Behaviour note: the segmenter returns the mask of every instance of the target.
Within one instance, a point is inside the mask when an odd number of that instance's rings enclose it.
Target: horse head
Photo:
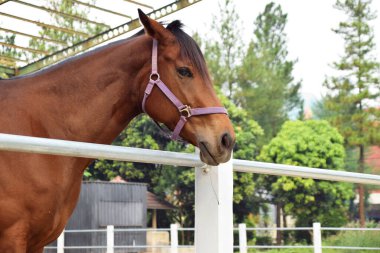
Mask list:
[[[142,105],[144,111],[155,120],[164,124],[174,132],[174,139],[178,135],[195,146],[199,147],[201,160],[210,165],[215,165],[228,161],[235,142],[235,134],[231,123],[226,111],[217,96],[207,69],[205,61],[201,52],[195,41],[181,29],[182,24],[178,21],[174,21],[166,27],[147,16],[139,9],[139,17],[145,29],[146,35],[151,37],[153,45],[151,71],[151,77],[147,86],[143,85],[144,91],[144,97]]]

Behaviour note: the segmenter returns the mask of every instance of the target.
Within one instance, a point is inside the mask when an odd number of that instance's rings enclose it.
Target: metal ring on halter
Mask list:
[[[183,108],[179,108],[179,111],[181,115],[182,116],[186,118],[190,118],[192,116],[191,113],[191,107],[187,105],[186,106],[185,104]]]
[[[150,76],[150,80],[156,81],[160,80],[160,76],[159,73],[151,73]],[[155,76],[158,78],[154,79],[151,77],[153,77]]]

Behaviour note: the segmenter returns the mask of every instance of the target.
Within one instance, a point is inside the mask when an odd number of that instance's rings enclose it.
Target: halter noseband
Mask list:
[[[157,69],[157,52],[158,44],[157,40],[153,39],[152,60],[152,70],[150,75],[150,79],[148,83],[144,93],[144,97],[142,103],[142,109],[146,114],[145,105],[146,101],[149,96],[155,85],[160,89],[173,104],[177,107],[180,117],[171,136],[171,139],[177,140],[182,129],[187,121],[187,119],[193,116],[203,115],[210,114],[228,114],[226,109],[223,107],[214,107],[196,108],[192,108],[188,105],[184,105],[169,89],[160,79],[160,76]],[[154,77],[157,80],[153,80]]]

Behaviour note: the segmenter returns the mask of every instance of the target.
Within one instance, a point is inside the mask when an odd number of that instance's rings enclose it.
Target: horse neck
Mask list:
[[[38,107],[44,109],[44,115],[43,123],[48,132],[48,137],[61,138],[80,141],[103,143],[111,143],[133,118],[141,112],[141,104],[144,80],[148,80],[150,64],[150,51],[148,45],[149,39],[142,37],[114,44],[56,66],[33,77],[38,80],[33,92],[41,96],[40,100],[34,100],[43,105]]]

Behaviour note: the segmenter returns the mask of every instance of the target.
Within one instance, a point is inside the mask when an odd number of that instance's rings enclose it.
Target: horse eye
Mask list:
[[[185,67],[179,67],[181,68],[177,68],[177,70],[178,74],[184,77],[189,77],[189,78],[193,77],[193,75],[189,68]]]

